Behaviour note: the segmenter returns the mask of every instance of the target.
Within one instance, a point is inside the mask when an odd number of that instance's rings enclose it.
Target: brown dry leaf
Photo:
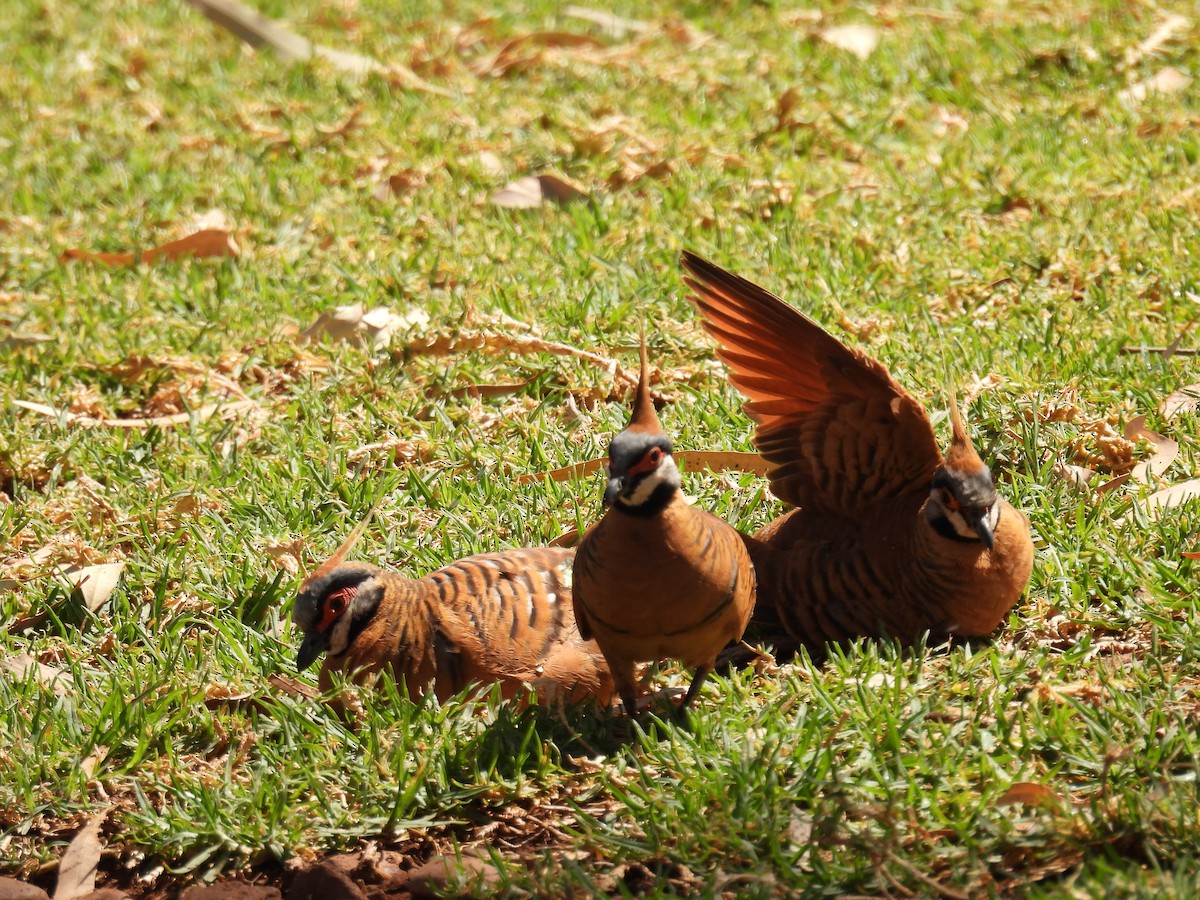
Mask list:
[[[766,476],[771,472],[774,466],[757,453],[740,451],[710,451],[685,450],[677,451],[674,455],[681,470],[686,472],[705,471],[719,472],[726,471],[734,471]]]
[[[175,260],[190,256],[199,258],[236,257],[241,252],[229,231],[218,229],[204,229],[180,239],[145,251],[122,253],[97,253],[75,248],[66,251],[59,256],[60,262],[84,261],[116,266],[132,265],[140,262],[152,263],[160,259]]]
[[[100,828],[110,811],[105,809],[91,818],[74,837],[59,862],[57,882],[53,900],[74,900],[92,893],[95,889],[95,881],[102,850]]]
[[[1179,451],[1178,443],[1156,432],[1144,427],[1145,415],[1140,415],[1129,421],[1123,435],[1128,440],[1146,439],[1155,447],[1155,452],[1150,459],[1135,466],[1130,474],[1133,479],[1147,484],[1156,476],[1162,475],[1176,458]]]
[[[64,682],[69,682],[69,675],[61,670],[44,664],[29,654],[21,653],[11,657],[0,659],[0,672],[6,673],[14,680],[23,681],[31,675],[35,681],[54,692],[55,696],[63,696],[68,693],[68,686]]]
[[[404,351],[410,355],[448,356],[454,353],[468,351],[534,353],[547,353],[555,355],[576,357],[596,364],[613,377],[616,382],[632,387],[637,383],[615,360],[597,353],[546,339],[535,333],[530,333],[530,325],[502,314],[478,317],[486,329],[466,328],[451,334],[443,333],[420,338],[405,346]]]
[[[1184,551],[1181,553],[1181,557],[1193,560],[1200,560],[1200,551]]]
[[[295,575],[301,571],[301,558],[307,542],[302,538],[297,538],[287,541],[271,541],[263,549],[274,563],[290,574]]]
[[[313,342],[327,337],[334,342],[343,342],[379,349],[388,346],[397,334],[422,330],[429,321],[428,313],[416,306],[402,314],[393,312],[385,307],[377,307],[369,310],[359,303],[335,308],[321,313],[317,320],[300,334],[301,339]]]
[[[81,567],[59,568],[60,575],[70,583],[89,611],[96,612],[108,601],[115,589],[125,566],[125,562],[118,562]]]
[[[546,200],[561,204],[587,198],[588,194],[576,185],[558,176],[551,174],[543,174],[536,176],[527,176],[512,183],[491,197],[493,204],[505,208],[523,209],[541,206]]]
[[[1150,78],[1126,88],[1118,93],[1118,97],[1122,102],[1130,105],[1142,102],[1151,94],[1173,94],[1184,90],[1192,81],[1191,77],[1172,67],[1167,66]]]
[[[545,31],[518,36],[508,41],[489,59],[477,62],[471,66],[472,73],[480,77],[502,77],[516,70],[523,69],[542,61],[546,49],[597,49],[604,46],[603,42],[592,36],[559,31]]]
[[[1195,412],[1200,409],[1200,383],[1196,383],[1178,389],[1171,393],[1161,404],[1160,411],[1164,418],[1171,418],[1182,413]]]
[[[563,481],[585,477],[602,470],[607,462],[607,458],[602,457],[545,472],[521,474],[516,481],[522,484],[532,483],[544,480]]]
[[[1200,479],[1191,479],[1152,494],[1136,504],[1136,508],[1140,508],[1145,514],[1153,518],[1164,510],[1180,505],[1190,500],[1200,498]],[[1117,521],[1124,521],[1129,520],[1133,514],[1132,510]]]
[[[819,32],[819,37],[827,43],[851,53],[862,60],[866,60],[876,48],[880,39],[880,35],[877,29],[867,25],[850,25],[828,28]]]
[[[12,405],[52,418],[63,418],[69,424],[75,424],[85,427],[98,425],[115,428],[138,429],[154,427],[163,428],[181,424],[187,424],[194,419],[198,424],[206,421],[216,415],[227,416],[258,407],[254,400],[243,400],[222,404],[210,404],[191,411],[172,415],[122,419],[110,418],[98,419],[87,416],[77,415],[43,404],[26,401],[14,400]]]
[[[357,447],[347,452],[346,459],[351,462],[370,455],[379,450],[389,451],[395,465],[406,465],[425,461],[430,457],[431,449],[427,443],[404,439],[394,438],[385,441],[377,442]]]
[[[1145,58],[1156,53],[1166,45],[1188,29],[1190,22],[1186,17],[1178,14],[1171,14],[1166,17],[1154,30],[1148,37],[1136,46],[1127,50],[1125,57],[1125,64],[1126,68],[1135,66]]]
[[[773,466],[757,453],[734,451],[684,451],[675,451],[674,456],[680,469],[685,472],[708,471],[716,472],[729,471],[743,472],[766,476]],[[518,483],[530,483],[543,480],[564,481],[588,476],[602,469],[607,462],[607,458],[602,457],[540,473],[527,473],[518,477]]]
[[[609,11],[576,6],[568,6],[561,12],[564,16],[579,19],[590,22],[600,27],[614,37],[621,37],[631,33],[636,34],[642,34],[648,32],[652,27],[650,23],[621,17]]]
[[[1000,797],[994,802],[997,807],[1012,805],[1019,803],[1029,806],[1036,806],[1052,808],[1060,808],[1064,807],[1064,801],[1056,792],[1042,784],[1030,782],[1016,782]]]

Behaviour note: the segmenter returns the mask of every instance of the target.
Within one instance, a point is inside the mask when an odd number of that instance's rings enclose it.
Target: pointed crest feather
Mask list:
[[[341,564],[361,537],[376,511],[376,506],[372,506],[367,514],[331,556],[314,571],[305,578],[300,587],[302,593],[311,583],[327,574]]]
[[[964,425],[955,391],[949,393],[949,411],[951,422],[951,444],[946,456],[946,463],[949,467],[969,472],[986,467],[974,447]]]
[[[638,431],[648,433],[661,433],[662,429],[655,410],[649,387],[649,367],[644,329],[641,336],[640,353],[640,374],[631,418],[626,430]]]

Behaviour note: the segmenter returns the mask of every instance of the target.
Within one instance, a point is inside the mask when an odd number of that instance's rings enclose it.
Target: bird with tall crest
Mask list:
[[[608,663],[618,693],[630,717],[637,717],[637,663],[672,658],[695,671],[678,713],[682,714],[695,699],[723,647],[742,636],[755,603],[755,573],[739,532],[717,517],[688,503],[682,494],[680,473],[672,454],[673,443],[661,427],[650,394],[646,345],[643,337],[639,380],[629,425],[611,440],[602,518],[587,530],[578,547],[574,567],[574,610],[581,636],[594,637]]]
[[[997,493],[991,473],[971,443],[953,395],[950,399],[951,444],[943,456],[926,410],[876,360],[841,343],[812,320],[766,290],[687,251],[681,260],[705,329],[720,345],[717,355],[729,367],[731,382],[749,399],[744,408],[755,423],[754,445],[773,468],[768,477],[774,495],[795,507],[746,540],[759,579],[755,622],[783,628],[785,649],[804,646],[819,656],[827,643],[883,635],[905,642],[988,635],[1001,623],[1023,593],[1032,571],[1033,549],[1028,519]]]

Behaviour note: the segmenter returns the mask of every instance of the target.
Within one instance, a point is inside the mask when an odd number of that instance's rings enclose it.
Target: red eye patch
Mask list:
[[[317,628],[319,632],[323,633],[329,630],[338,619],[344,614],[357,590],[357,586],[348,586],[332,592],[326,596],[322,606],[322,616]]]
[[[640,460],[628,469],[628,474],[635,475],[654,470],[661,463],[664,453],[660,448],[654,447],[649,450]]]

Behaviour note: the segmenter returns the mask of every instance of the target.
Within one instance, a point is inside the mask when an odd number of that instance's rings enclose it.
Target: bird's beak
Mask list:
[[[322,652],[328,649],[328,636],[315,630],[306,633],[297,655],[296,665],[298,672],[302,672],[310,666]]]
[[[993,550],[995,538],[993,530],[988,518],[988,509],[984,508],[978,517],[972,516],[967,522],[986,546],[989,550]]]
[[[603,504],[605,508],[610,508],[624,491],[627,483],[627,478],[623,476],[617,476],[608,478],[603,497]]]

